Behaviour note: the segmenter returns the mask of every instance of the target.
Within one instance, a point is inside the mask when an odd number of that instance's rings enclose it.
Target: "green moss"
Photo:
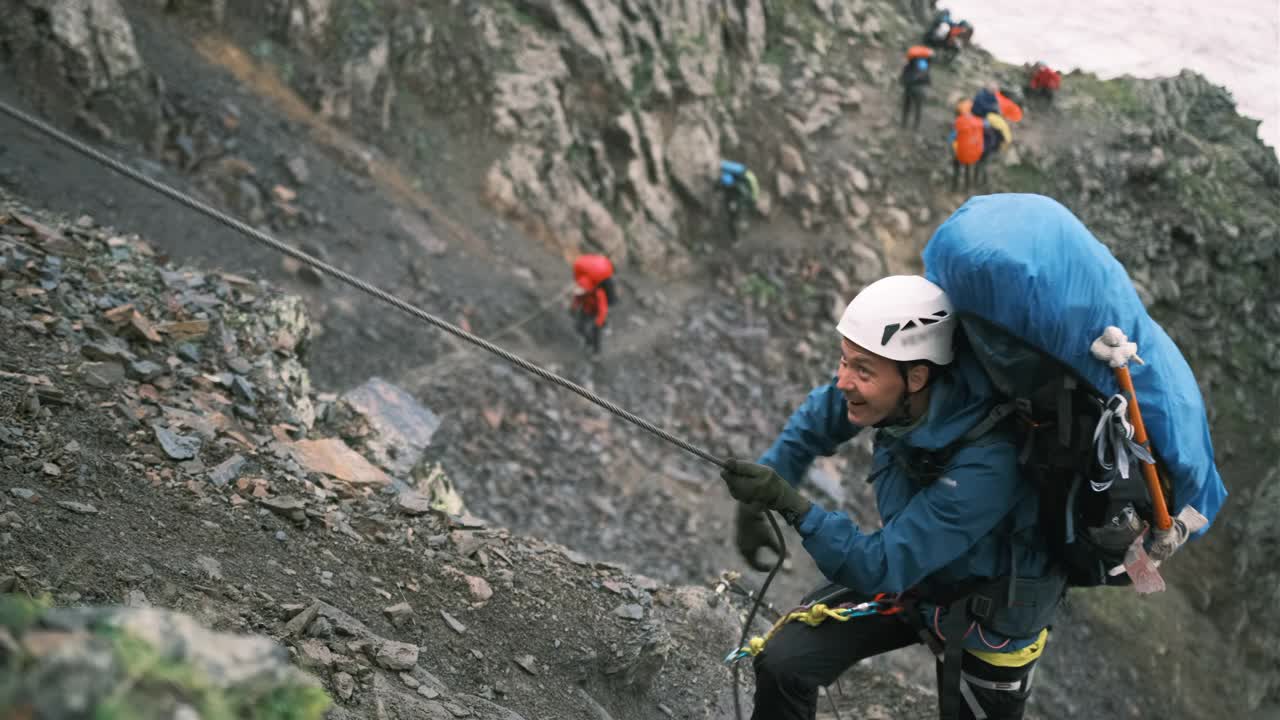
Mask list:
[[[123,632],[105,630],[101,632],[111,639],[113,651],[124,673],[124,681],[95,709],[94,720],[121,720],[138,717],[138,708],[157,707],[164,703],[153,698],[177,698],[196,709],[203,720],[234,720],[245,718],[256,720],[321,720],[331,702],[321,688],[309,686],[235,687],[225,691],[215,687],[202,672],[188,663],[176,662],[161,655],[145,641]]]
[[[1072,73],[1064,80],[1064,89],[1070,92],[1086,94],[1094,98],[1107,109],[1132,117],[1149,115],[1149,109],[1137,92],[1133,80],[1127,77],[1103,80],[1092,74],[1082,73]]]
[[[44,613],[51,604],[50,598],[32,598],[14,595],[0,596],[0,626],[8,630],[15,635],[19,635],[34,624]]]
[[[751,273],[744,279],[740,288],[741,292],[760,308],[764,308],[777,301],[782,294],[782,289],[769,280],[755,273]]]
[[[775,43],[768,46],[765,50],[762,56],[762,62],[782,68],[785,67],[790,59],[790,49],[787,45],[780,43]]]
[[[639,59],[632,68],[632,98],[637,102],[641,102],[649,96],[654,86],[655,60],[655,53],[647,47],[641,50]]]
[[[1025,162],[1004,168],[1003,183],[1006,192],[1013,192],[1049,194],[1049,179],[1038,166]]]

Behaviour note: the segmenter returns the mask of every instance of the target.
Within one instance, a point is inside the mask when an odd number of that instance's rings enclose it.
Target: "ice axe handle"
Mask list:
[[[1122,391],[1127,396],[1129,419],[1134,429],[1134,440],[1149,451],[1151,450],[1136,393],[1128,367],[1123,365],[1114,369],[1114,373]],[[1171,520],[1167,507],[1164,494],[1154,464],[1143,461],[1141,467],[1153,504],[1154,523],[1159,530],[1168,530],[1171,526]]]

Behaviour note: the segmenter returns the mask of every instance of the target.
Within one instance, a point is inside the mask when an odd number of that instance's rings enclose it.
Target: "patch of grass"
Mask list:
[[[632,99],[638,102],[642,101],[649,96],[654,87],[655,55],[653,51],[646,47],[641,50],[639,60],[632,68]]]
[[[1049,189],[1049,179],[1037,166],[1024,162],[1004,168],[1004,183],[1008,192],[1035,193],[1046,194]]]
[[[1072,92],[1082,93],[1093,97],[1106,107],[1123,114],[1135,117],[1148,114],[1149,110],[1145,102],[1139,97],[1131,80],[1123,77],[1107,80],[1102,80],[1091,74],[1083,73],[1072,73],[1064,85]]]
[[[730,72],[724,63],[717,64],[717,71],[715,81],[715,90],[717,97],[726,101],[730,98],[733,92],[733,80]]]
[[[789,61],[791,52],[789,47],[782,43],[771,43],[764,51],[761,58],[762,62],[781,68],[784,68]]]
[[[765,308],[779,299],[782,294],[782,289],[769,280],[753,272],[744,279],[740,288],[742,293],[748,297],[750,301],[761,308]]]

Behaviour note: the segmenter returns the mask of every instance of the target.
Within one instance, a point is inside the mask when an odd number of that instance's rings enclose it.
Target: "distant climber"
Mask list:
[[[974,31],[972,24],[965,20],[956,20],[952,18],[950,11],[945,9],[938,12],[924,34],[922,40],[923,44],[941,51],[943,61],[949,64],[964,48],[970,44]]]
[[[1055,95],[1061,84],[1061,75],[1058,71],[1054,70],[1042,62],[1037,62],[1032,67],[1029,74],[1027,90],[1027,96],[1040,98],[1047,105],[1052,104]]]
[[[903,88],[903,100],[900,126],[905,128],[913,114],[912,127],[917,130],[920,124],[922,109],[930,82],[929,65],[933,52],[925,46],[917,45],[908,49],[906,61],[900,74],[900,83]]]
[[[736,242],[739,232],[739,219],[743,209],[758,210],[759,185],[755,174],[742,163],[722,159],[720,163],[720,174],[718,185],[723,196],[726,219],[731,240]]]
[[[951,187],[953,191],[959,189],[959,184],[962,174],[964,181],[964,189],[968,191],[976,179],[975,174],[983,155],[984,139],[984,121],[972,113],[972,101],[964,100],[956,104],[956,117],[951,135],[953,154],[953,171]]]
[[[997,84],[991,83],[976,94],[972,102],[971,112],[984,121],[984,143],[982,160],[983,164],[997,152],[1009,146],[1013,140],[1012,131],[1006,118],[1001,111],[1001,98],[1003,97]],[[1014,108],[1018,107],[1006,98],[1006,102]],[[1021,119],[1021,109],[1017,108],[1017,117]],[[979,166],[978,173],[980,177],[983,172],[983,168]]]
[[[570,308],[578,332],[597,356],[601,350],[602,335],[608,318],[610,305],[616,305],[618,300],[614,277],[614,266],[606,256],[595,254],[586,254],[578,257],[573,264],[574,279],[576,285]]]
[[[953,24],[950,11],[942,8],[935,16],[923,36],[922,42],[928,46],[938,48],[943,47],[950,34]]]

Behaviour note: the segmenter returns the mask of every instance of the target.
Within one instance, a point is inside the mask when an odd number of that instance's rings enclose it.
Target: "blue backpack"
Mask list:
[[[1205,407],[1192,371],[1171,339],[1147,313],[1123,267],[1071,212],[1055,201],[1039,195],[1003,194],[972,198],[937,229],[922,254],[928,278],[948,292],[967,341],[1003,399],[986,424],[1017,419],[1022,473],[1040,488],[1041,525],[1051,552],[1065,573],[1068,587],[1128,583],[1127,575],[1111,576],[1107,570],[1123,563],[1125,550],[1151,519],[1151,501],[1135,458],[1108,454],[1098,435],[1114,422],[1119,388],[1111,367],[1091,356],[1090,345],[1107,326],[1119,326],[1136,344],[1144,364],[1129,368],[1162,478],[1171,515],[1188,504],[1212,523],[1227,494],[1215,464]],[[1209,524],[1191,536],[1203,535]]]

